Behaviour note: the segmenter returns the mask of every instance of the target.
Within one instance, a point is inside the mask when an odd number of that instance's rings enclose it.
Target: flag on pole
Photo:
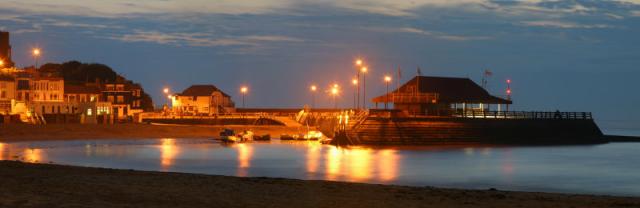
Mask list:
[[[417,73],[419,77],[420,76],[422,75],[420,67],[418,65],[417,69]]]
[[[397,71],[397,75],[398,75],[396,83],[396,89],[400,90],[399,89],[402,75],[401,69],[398,65]]]
[[[486,69],[484,74],[486,75],[484,76],[492,76],[493,74],[490,70]]]

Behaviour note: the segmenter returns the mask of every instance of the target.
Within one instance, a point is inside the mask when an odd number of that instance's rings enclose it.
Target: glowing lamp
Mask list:
[[[310,87],[310,90],[315,92],[317,90],[317,86],[313,85]]]
[[[390,82],[392,78],[389,76],[385,76],[384,79],[385,82]]]

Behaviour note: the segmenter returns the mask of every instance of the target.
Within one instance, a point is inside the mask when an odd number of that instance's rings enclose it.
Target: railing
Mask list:
[[[215,114],[210,116],[208,115],[181,115],[167,114],[155,113],[153,114],[142,114],[140,119],[202,119],[233,118],[272,118],[276,117],[275,115],[266,113],[233,113]]]
[[[359,125],[363,123],[369,115],[369,110],[362,110],[353,116],[353,120],[352,118],[349,122],[350,129],[356,129]]]
[[[578,120],[589,120],[593,119],[591,112],[539,112],[533,111],[529,112],[525,111],[466,111],[464,112],[457,112],[453,114],[454,117],[471,118],[503,119],[555,119]]]
[[[383,96],[377,97],[377,99],[373,101],[375,102],[382,103],[384,102],[393,103],[435,103],[437,102],[439,97],[437,93],[390,93],[389,96]]]

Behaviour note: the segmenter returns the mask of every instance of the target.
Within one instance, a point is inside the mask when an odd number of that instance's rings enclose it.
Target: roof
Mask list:
[[[420,76],[416,76],[396,90],[392,93],[411,93],[415,92],[415,87],[416,85],[420,93],[438,93],[438,102],[443,103],[481,103],[504,104],[511,104],[511,101],[494,96],[490,94],[480,86],[468,78],[442,77]],[[373,99],[377,101],[384,100],[385,95],[383,95]]]
[[[192,85],[181,93],[178,95],[183,96],[210,96],[214,93],[212,92],[218,91],[222,93],[224,97],[230,97],[230,96],[223,92],[213,85]]]
[[[102,92],[101,91],[98,87],[94,86],[73,85],[69,85],[65,84],[64,87],[64,93],[67,94],[99,94]]]

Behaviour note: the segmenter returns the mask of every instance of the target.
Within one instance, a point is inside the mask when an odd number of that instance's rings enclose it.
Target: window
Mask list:
[[[124,96],[117,96],[117,103],[124,103]]]
[[[107,97],[107,101],[113,103],[114,101],[114,96],[110,96],[112,95],[108,96]]]
[[[92,115],[92,110],[93,109],[89,108],[87,110],[87,115],[90,116]]]
[[[7,94],[6,96],[6,90],[5,92],[4,90],[0,92],[0,98],[6,98]]]

